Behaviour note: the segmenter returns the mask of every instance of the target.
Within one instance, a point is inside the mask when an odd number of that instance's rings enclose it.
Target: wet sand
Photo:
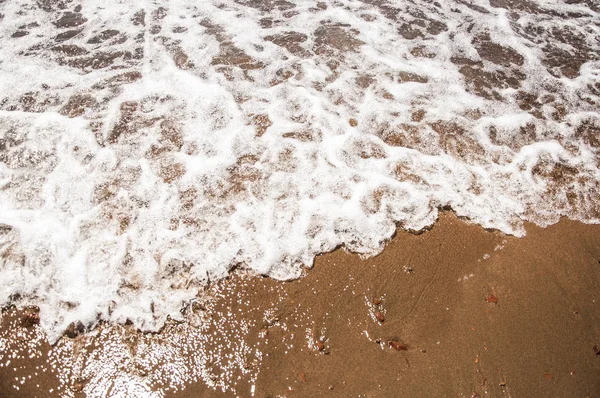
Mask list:
[[[405,396],[513,396],[600,397],[600,226],[565,220],[546,229],[527,224],[527,236],[518,239],[478,227],[445,212],[431,230],[418,235],[400,231],[379,256],[365,260],[341,250],[318,257],[313,268],[297,281],[283,282],[239,272],[209,288],[205,297],[186,309],[187,323],[170,322],[160,334],[139,333],[127,326],[102,325],[90,333],[60,340],[53,349],[40,339],[39,325],[23,326],[23,310],[5,309],[0,332],[0,389],[2,397],[107,396],[148,396],[144,386],[166,397],[229,396],[351,396],[374,397]]]

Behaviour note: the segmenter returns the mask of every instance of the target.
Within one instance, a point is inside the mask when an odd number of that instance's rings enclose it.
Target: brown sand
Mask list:
[[[509,396],[600,397],[600,356],[595,347],[600,345],[600,225],[587,225],[567,220],[545,229],[528,224],[526,237],[519,239],[463,222],[451,214],[443,214],[432,230],[419,235],[400,232],[378,257],[366,260],[340,250],[318,257],[314,268],[299,280],[285,283],[238,273],[210,289],[211,299],[188,308],[189,323],[171,323],[159,334],[143,334],[124,327],[101,326],[96,335],[62,339],[52,351],[48,343],[30,343],[41,335],[37,326],[19,326],[23,312],[12,309],[4,311],[0,336],[0,397],[97,396],[103,389],[109,397],[122,390],[111,378],[97,378],[99,358],[109,352],[115,338],[128,342],[130,359],[115,360],[111,369],[147,380],[155,391],[166,391],[165,397],[232,396],[258,396],[349,396],[372,397],[409,396]],[[174,378],[168,374],[195,366],[202,367],[202,372]],[[10,364],[5,366],[8,353],[16,353]],[[205,324],[200,334],[192,325]],[[160,358],[148,366],[147,357]],[[28,348],[40,353],[26,356]]]

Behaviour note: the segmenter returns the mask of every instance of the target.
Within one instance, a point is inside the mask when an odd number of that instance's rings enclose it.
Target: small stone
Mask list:
[[[594,350],[595,355],[600,355],[600,349],[598,345],[594,345],[593,348],[593,352]]]
[[[77,392],[82,392],[84,387],[82,383],[78,382],[77,382],[73,384],[73,390]]]
[[[24,316],[22,320],[22,325],[25,327],[31,327],[40,323],[40,318],[38,314],[33,312],[29,312],[24,315]]]
[[[384,322],[385,321],[385,317],[383,313],[379,311],[378,310],[375,314],[376,319],[380,322]]]
[[[301,372],[299,375],[299,377],[302,382],[306,382],[306,377],[305,373]]]
[[[76,378],[78,379],[74,380],[72,387],[72,390],[76,392],[82,392],[85,386],[86,382],[85,380],[81,378]]]
[[[70,338],[74,338],[85,331],[85,328],[83,324],[79,321],[76,323],[71,323],[67,328],[64,333]]]
[[[397,351],[406,351],[408,350],[408,346],[405,344],[395,341],[389,341],[389,343],[388,343],[390,347],[391,348]]]
[[[325,346],[324,346],[323,342],[319,341],[316,342],[316,346],[318,350],[319,351],[323,351]]]
[[[77,333],[74,322],[73,324],[72,322],[67,328],[65,331],[66,336],[70,338],[75,338],[77,335]]]
[[[492,295],[488,295],[485,300],[489,303],[494,303],[495,305],[498,301],[498,298],[496,296]]]
[[[359,124],[358,123],[356,119],[352,118],[350,118],[349,121],[350,126],[355,127]]]
[[[383,301],[379,298],[374,298],[373,300],[373,304],[378,305],[380,305],[382,302]]]

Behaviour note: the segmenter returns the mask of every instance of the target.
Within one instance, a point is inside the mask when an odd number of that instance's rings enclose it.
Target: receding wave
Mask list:
[[[53,341],[72,321],[92,325],[99,320],[130,321],[143,330],[158,330],[168,316],[179,318],[182,303],[196,296],[211,280],[224,278],[235,265],[279,279],[296,278],[317,254],[342,246],[365,255],[375,255],[398,227],[418,231],[435,222],[439,209],[447,207],[483,226],[522,236],[524,220],[547,226],[562,217],[597,223],[600,216],[600,9],[594,1],[472,0],[341,1],[229,0],[137,2],[139,1],[0,1],[0,215],[0,303],[38,304],[42,312],[42,325]]]

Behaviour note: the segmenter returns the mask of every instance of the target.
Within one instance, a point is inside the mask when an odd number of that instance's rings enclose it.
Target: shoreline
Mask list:
[[[102,391],[140,396],[182,397],[234,395],[245,396],[303,396],[316,394],[377,396],[406,395],[497,396],[501,395],[592,396],[600,390],[600,356],[596,352],[600,339],[600,309],[600,226],[565,220],[544,229],[528,223],[526,237],[517,238],[481,228],[444,211],[432,228],[419,234],[397,231],[381,254],[366,260],[340,249],[317,257],[313,268],[298,280],[282,282],[237,272],[210,288],[206,297],[189,306],[184,323],[170,322],[157,334],[139,332],[125,325],[101,325],[92,332],[71,339],[64,336],[54,347],[50,347],[37,326],[21,326],[23,311],[3,310],[0,338],[0,387],[6,396],[98,396]]]

